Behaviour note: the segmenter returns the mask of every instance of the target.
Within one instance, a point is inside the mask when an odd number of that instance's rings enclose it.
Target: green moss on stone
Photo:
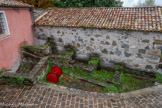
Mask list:
[[[156,75],[156,81],[159,81],[157,82],[162,83],[162,74],[158,73]]]

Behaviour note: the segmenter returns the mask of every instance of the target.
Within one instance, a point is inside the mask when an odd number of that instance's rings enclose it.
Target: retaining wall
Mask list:
[[[99,29],[83,28],[58,27],[42,26],[36,26],[35,29],[35,39],[36,45],[40,45],[44,43],[47,38],[50,37],[55,39],[56,45],[58,50],[64,52],[64,45],[69,45],[75,46],[76,50],[76,54],[78,59],[87,59],[89,58],[89,54],[94,53],[95,53],[99,54],[101,61],[101,66],[106,67],[112,67],[117,63],[121,63],[126,64],[126,66],[133,69],[156,72],[158,71],[162,71],[159,67],[161,54],[162,52],[162,34],[159,32],[147,32],[137,31],[115,30]]]

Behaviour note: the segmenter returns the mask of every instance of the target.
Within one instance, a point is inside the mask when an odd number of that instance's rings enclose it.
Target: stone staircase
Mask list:
[[[24,78],[24,84],[27,85],[34,85],[39,79],[39,78],[44,76],[47,66],[48,56],[46,57],[44,57],[41,59],[40,60],[36,66],[34,66],[34,67],[31,71],[27,73],[23,72],[19,73],[18,72],[14,73],[6,72],[3,73],[0,78],[3,83],[9,83],[8,80],[11,79],[11,78],[16,80],[19,76],[19,78]]]

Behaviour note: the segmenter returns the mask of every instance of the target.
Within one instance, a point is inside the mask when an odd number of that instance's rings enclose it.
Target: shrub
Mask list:
[[[98,66],[98,65],[100,61],[99,57],[92,57],[90,61],[89,60],[88,64],[94,64]]]
[[[118,87],[114,85],[111,84],[110,86],[104,88],[104,92],[107,93],[118,93],[119,91],[118,92]]]
[[[156,75],[156,81],[159,81],[157,82],[162,83],[162,74],[158,73]]]

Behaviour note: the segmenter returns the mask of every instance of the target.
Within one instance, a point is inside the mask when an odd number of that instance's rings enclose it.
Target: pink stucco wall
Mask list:
[[[5,11],[5,12],[7,19],[8,24],[10,33],[11,34],[9,38],[2,40],[0,40],[0,71],[3,68],[10,70],[14,65],[18,59],[19,56],[20,46],[25,43],[24,42],[29,45],[32,45],[34,43],[34,39],[32,27],[32,21],[30,11],[29,9],[0,9],[0,11]]]

